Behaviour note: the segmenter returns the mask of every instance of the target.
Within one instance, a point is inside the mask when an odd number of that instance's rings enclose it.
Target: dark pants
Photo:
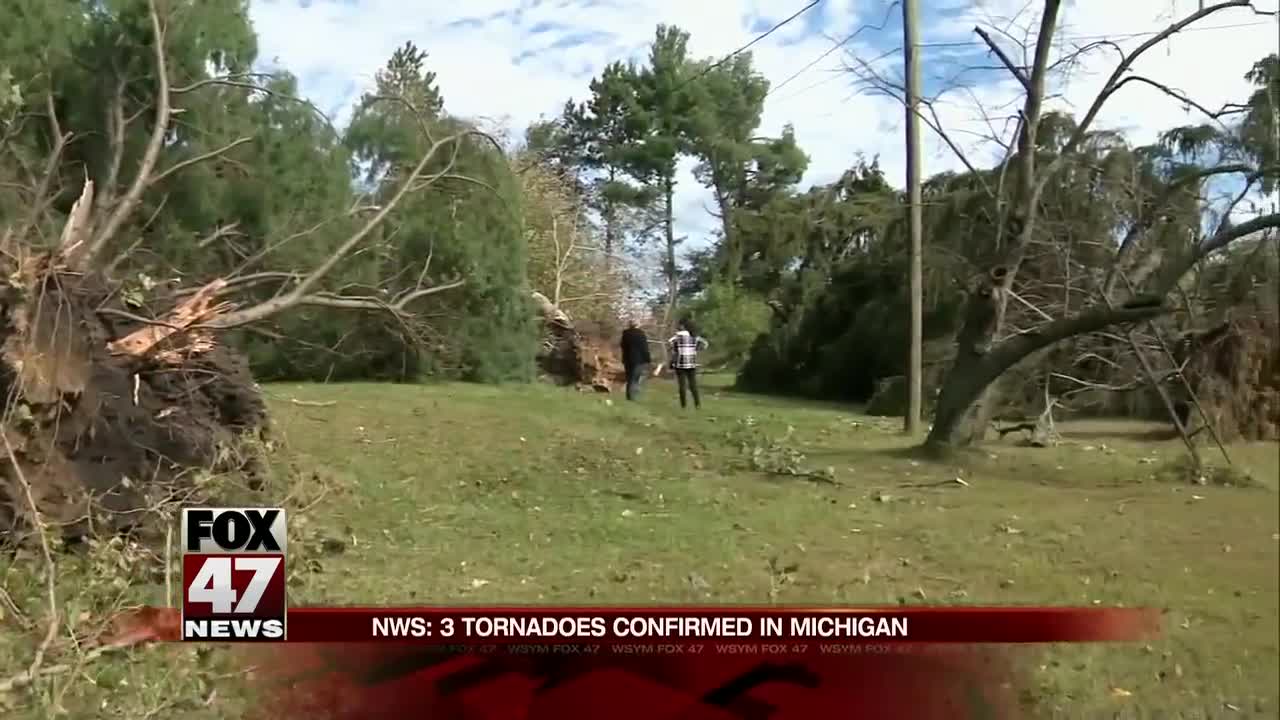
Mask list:
[[[645,364],[640,364],[626,368],[626,399],[633,401],[638,400],[639,395],[646,368]]]
[[[676,368],[675,373],[678,381],[679,395],[681,407],[687,407],[687,394],[691,395],[694,403],[695,408],[700,408],[700,398],[697,385],[697,368]]]

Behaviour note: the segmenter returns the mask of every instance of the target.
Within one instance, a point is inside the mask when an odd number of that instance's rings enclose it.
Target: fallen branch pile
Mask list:
[[[612,343],[602,338],[593,338],[579,331],[570,317],[542,294],[534,291],[532,297],[544,330],[543,342],[537,357],[539,368],[545,378],[561,385],[574,385],[580,388],[609,393],[618,384],[625,382],[625,373]]]

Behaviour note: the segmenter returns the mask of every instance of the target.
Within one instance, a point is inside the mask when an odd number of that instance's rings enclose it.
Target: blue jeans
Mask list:
[[[638,400],[639,395],[646,368],[645,364],[640,364],[626,368],[626,399],[633,401]]]

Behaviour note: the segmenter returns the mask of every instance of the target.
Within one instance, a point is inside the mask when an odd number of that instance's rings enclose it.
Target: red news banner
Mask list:
[[[285,554],[288,546],[284,508],[186,508],[182,515],[183,563],[183,594],[180,637],[185,640],[333,643],[393,642],[494,649],[533,644],[575,645],[582,649],[636,650],[643,647],[700,652],[713,642],[712,650],[752,652],[750,648],[767,646],[779,653],[808,652],[811,643],[823,643],[816,649],[839,653],[840,643],[856,645],[918,643],[1039,643],[1138,640],[1156,634],[1159,615],[1144,609],[968,607],[836,609],[832,608],[432,608],[287,608]]]
[[[619,650],[666,647],[670,652],[758,652],[765,646],[776,646],[775,652],[822,651],[839,653],[841,645],[905,643],[1026,643],[1126,641],[1148,639],[1158,632],[1158,613],[1141,609],[962,607],[836,609],[832,608],[564,608],[402,608],[355,607],[349,608],[291,608],[288,612],[288,642],[406,642],[486,648],[532,644],[569,644],[591,649]]]
[[[397,642],[495,650],[531,644],[579,645],[579,650],[641,651],[641,647],[674,652],[751,652],[796,653],[814,649],[840,653],[842,647],[902,643],[1032,643],[1130,641],[1157,633],[1158,614],[1139,609],[1056,609],[1052,607],[894,607],[890,609],[780,609],[765,607],[663,609],[659,607],[601,607],[450,609],[443,607],[289,607],[285,595],[285,553],[288,545],[284,510],[279,507],[193,507],[182,510],[183,594],[180,638],[190,641],[231,641],[337,643]]]
[[[536,720],[608,717],[614,720],[697,720],[908,717],[917,720],[1017,719],[1022,716],[1019,688],[1027,686],[1025,651],[1032,643],[1134,641],[1158,635],[1159,612],[1138,609],[969,607],[820,608],[430,607],[288,607],[286,514],[283,508],[187,508],[182,514],[182,607],[144,608],[119,620],[117,644],[163,639],[215,642],[237,641],[260,691],[260,713],[251,717],[320,720],[396,720],[407,717],[471,720],[514,717]]]
[[[144,609],[119,619],[117,644],[163,639],[204,642],[240,642],[245,665],[260,668],[261,717],[321,720],[375,720],[425,716],[463,720],[523,717],[527,720],[609,717],[619,720],[726,720],[745,716],[784,720],[823,717],[912,717],[917,720],[1017,719],[1019,708],[1027,643],[1138,641],[1157,634],[1159,615],[1150,610],[1053,607],[886,607],[879,609],[744,607],[288,607],[287,594],[285,510],[278,507],[193,507],[182,512],[182,608]]]

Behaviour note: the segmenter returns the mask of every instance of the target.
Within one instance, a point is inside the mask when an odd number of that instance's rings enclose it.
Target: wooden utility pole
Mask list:
[[[923,350],[922,346],[923,314],[921,172],[919,117],[918,111],[920,84],[918,25],[918,0],[903,0],[904,64],[906,96],[906,142],[907,182],[909,201],[909,237],[910,339],[909,362],[907,374],[908,398],[904,429],[907,434],[916,434],[920,428],[922,409],[922,380]]]

